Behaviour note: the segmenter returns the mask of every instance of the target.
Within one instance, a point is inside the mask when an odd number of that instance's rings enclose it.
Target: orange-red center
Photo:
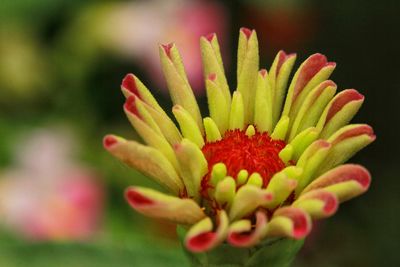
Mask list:
[[[255,172],[259,173],[263,179],[263,186],[267,186],[272,176],[284,168],[286,164],[279,158],[279,153],[287,144],[281,140],[274,140],[269,136],[267,132],[260,132],[256,130],[255,134],[251,136],[246,135],[245,130],[227,130],[222,139],[214,142],[208,142],[203,146],[202,151],[208,163],[209,170],[202,181],[202,186],[203,192],[210,187],[210,179],[211,171],[214,165],[221,162],[225,164],[227,168],[227,174],[235,179],[240,170],[244,169],[248,171],[249,175]]]

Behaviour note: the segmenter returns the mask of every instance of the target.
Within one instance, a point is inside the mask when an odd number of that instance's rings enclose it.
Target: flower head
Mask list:
[[[328,217],[335,213],[339,203],[364,193],[370,185],[370,174],[362,166],[350,164],[342,165],[348,159],[375,139],[372,128],[364,124],[348,124],[363,103],[364,97],[354,89],[346,89],[335,95],[337,87],[335,83],[328,79],[336,65],[321,54],[314,54],[302,63],[289,83],[289,77],[296,58],[295,54],[278,53],[269,71],[259,68],[258,44],[256,31],[242,28],[240,32],[237,61],[237,87],[232,96],[225,76],[216,35],[212,34],[200,39],[209,111],[209,116],[203,119],[187,78],[178,50],[174,44],[160,45],[160,56],[163,69],[174,105],[172,111],[179,125],[179,129],[159,105],[152,95],[136,76],[129,74],[124,78],[121,88],[126,98],[124,109],[131,123],[147,145],[142,144],[113,135],[104,137],[104,146],[109,152],[129,165],[147,175],[166,188],[167,194],[146,188],[131,186],[126,191],[126,199],[133,208],[148,216],[167,219],[189,227],[184,243],[188,249],[195,252],[206,251],[225,241],[237,247],[250,247],[268,237],[278,236],[300,239],[308,235],[311,229],[312,220]]]

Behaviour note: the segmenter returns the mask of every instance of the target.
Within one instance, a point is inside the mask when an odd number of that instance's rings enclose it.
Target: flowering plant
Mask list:
[[[269,71],[259,68],[259,56],[257,36],[254,30],[240,29],[237,63],[237,87],[232,96],[225,76],[217,38],[214,33],[200,39],[209,111],[209,116],[203,119],[187,78],[178,50],[174,44],[160,45],[160,54],[162,66],[174,105],[172,111],[179,125],[180,131],[147,89],[136,76],[129,74],[124,78],[121,87],[126,99],[124,110],[132,125],[147,144],[143,145],[114,135],[104,137],[104,146],[112,154],[134,168],[142,172],[163,186],[169,193],[162,193],[151,189],[134,186],[128,188],[125,195],[128,202],[135,210],[148,216],[171,220],[183,226],[184,246],[191,252],[217,251],[218,258],[240,254],[234,247],[249,248],[245,255],[257,255],[258,248],[267,247],[266,251],[278,255],[282,250],[285,264],[289,263],[301,245],[297,245],[291,240],[301,240],[310,233],[313,219],[325,218],[334,214],[340,203],[366,192],[370,184],[370,174],[364,167],[352,164],[341,165],[357,152],[375,139],[372,128],[364,124],[348,124],[363,103],[364,97],[354,89],[346,89],[335,95],[337,87],[334,82],[328,79],[336,65],[321,54],[314,54],[302,63],[289,83],[289,77],[296,58],[295,54],[278,53]],[[247,266],[260,266],[261,257],[246,258]],[[198,260],[194,265],[205,266],[204,261]],[[262,252],[258,252],[264,257],[275,258]],[[282,263],[268,266],[287,266]],[[280,249],[270,248],[274,245]]]

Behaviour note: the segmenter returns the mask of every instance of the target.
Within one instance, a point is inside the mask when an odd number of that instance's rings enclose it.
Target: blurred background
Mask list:
[[[133,139],[138,138],[125,118],[121,108],[124,100],[118,86],[126,73],[133,72],[150,88],[162,105],[169,110],[171,105],[160,70],[157,44],[175,41],[181,51],[190,81],[203,107],[206,103],[201,71],[199,36],[216,31],[219,39],[230,84],[234,89],[237,40],[239,28],[243,26],[256,29],[260,40],[261,66],[268,68],[279,49],[298,53],[297,65],[312,53],[320,52],[338,64],[332,78],[341,89],[354,87],[366,96],[366,101],[354,121],[373,125],[378,139],[351,160],[369,167],[374,181],[367,194],[341,206],[335,217],[318,223],[294,265],[298,267],[400,266],[399,224],[400,184],[397,170],[399,145],[398,138],[398,100],[400,96],[399,64],[400,28],[398,0],[389,1],[247,0],[216,1],[188,0],[107,1],[103,0],[1,0],[0,5],[0,266],[8,267],[31,266],[85,267],[132,266],[188,266],[176,237],[174,225],[147,219],[131,210],[123,199],[123,189],[130,184],[156,186],[143,176],[120,163],[103,150],[101,140],[104,135],[111,132]]]

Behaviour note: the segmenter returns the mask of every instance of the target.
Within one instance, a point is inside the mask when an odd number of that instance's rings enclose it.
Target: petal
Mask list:
[[[340,129],[333,134],[331,136],[328,140],[332,145],[332,146],[324,162],[318,172],[320,174],[321,174],[334,167],[345,162],[353,156],[360,150],[374,141],[376,138],[372,128],[368,125],[364,124],[354,124],[345,126]]]
[[[237,221],[231,224],[228,230],[228,236],[227,238],[228,242],[234,246],[241,247],[249,247],[257,244],[263,237],[266,231],[267,227],[267,217],[264,212],[258,211],[256,214],[256,223],[254,229],[252,229],[252,222],[247,219]]]
[[[215,32],[205,37],[204,36],[200,38],[200,43],[202,59],[204,69],[204,73],[205,77],[209,77],[210,74],[216,74],[215,81],[214,81],[217,85],[224,97],[226,105],[230,108],[231,96],[228,84],[226,78],[223,65],[222,58],[220,52],[219,44]]]
[[[288,130],[289,124],[290,121],[288,116],[282,116],[276,125],[274,130],[271,135],[271,138],[277,140],[285,140],[286,135]]]
[[[163,109],[161,108],[156,100],[149,90],[147,88],[135,75],[131,74],[127,74],[124,78],[121,85],[121,89],[127,99],[130,96],[135,96],[156,110],[162,113],[164,113]]]
[[[298,161],[300,157],[306,149],[312,143],[317,139],[319,135],[319,130],[314,127],[309,127],[298,134],[291,140],[289,144],[293,147],[293,152],[292,159],[297,162]]]
[[[181,141],[182,137],[178,129],[175,124],[165,112],[160,112],[156,110],[150,106],[144,103],[144,106],[152,117],[158,126],[164,136],[168,142],[172,145],[173,145]]]
[[[214,195],[215,199],[220,206],[226,208],[224,209],[229,209],[232,203],[236,193],[236,185],[235,181],[232,177],[228,176],[219,181],[215,188],[215,192]]]
[[[272,193],[252,185],[244,185],[238,190],[234,199],[229,213],[229,217],[232,221],[243,217],[249,214],[259,207],[266,205],[273,200],[273,195]]]
[[[185,245],[190,251],[195,252],[201,252],[209,250],[213,248],[222,242],[226,238],[229,221],[225,211],[221,210],[218,214],[218,224],[217,229],[213,232],[213,223],[209,217],[205,218],[194,225],[190,229],[187,233],[185,240]]]
[[[242,95],[239,91],[235,91],[233,94],[232,102],[229,120],[229,129],[243,129],[245,124],[244,119],[244,105]]]
[[[216,124],[211,117],[207,117],[203,119],[203,121],[206,137],[207,142],[214,142],[220,140],[221,140],[222,137],[217,125]]]
[[[333,215],[337,210],[339,203],[336,195],[330,192],[323,189],[316,189],[318,190],[313,190],[301,195],[292,205],[296,207],[300,208],[307,212],[311,217],[312,219],[316,219],[325,218]]]
[[[291,71],[294,65],[296,58],[296,54],[287,54],[282,50],[278,52],[278,53],[271,67],[269,74],[270,81],[271,85],[273,101],[272,100],[273,106],[273,126],[275,126],[278,120],[282,110],[282,107],[285,96],[287,85]]]
[[[271,132],[272,128],[272,104],[273,106],[272,97],[272,93],[269,79],[266,70],[260,70],[258,76],[255,97],[254,123],[257,127],[260,132]]]
[[[246,28],[241,28],[239,38],[237,66],[237,83],[238,81],[237,91],[240,92],[243,98],[244,112],[244,122],[247,124],[251,124],[253,120],[254,106],[254,98],[256,89],[257,73],[259,69],[259,56],[257,35],[254,30],[250,30]]]
[[[179,163],[181,176],[185,185],[188,195],[188,196],[193,198],[197,201],[201,200],[199,194],[201,181],[203,176],[207,174],[208,170],[208,165],[206,160],[203,154],[196,144],[187,139],[183,139],[181,143],[175,145],[175,151]]]
[[[176,157],[174,152],[171,146],[168,142],[163,135],[153,129],[145,123],[139,113],[136,107],[135,103],[139,102],[131,102],[132,97],[129,97],[124,105],[124,110],[130,122],[137,132],[143,139],[147,144],[159,150],[163,154],[164,154],[174,167],[178,171],[178,165]]]
[[[296,187],[298,183],[296,179],[289,177],[285,171],[281,171],[273,176],[270,181],[267,187],[267,191],[272,192],[274,196],[274,199],[265,206],[266,207],[270,209],[273,209],[278,206],[286,200]],[[301,171],[301,169],[297,168],[297,171]]]
[[[290,131],[289,140],[291,140],[295,137],[297,133],[309,127],[316,125],[321,115],[328,103],[334,95],[337,87],[335,83],[329,80],[328,80],[321,83],[313,89],[311,91],[305,99],[303,103],[298,112],[293,119],[293,123]]]
[[[178,194],[184,191],[184,185],[173,166],[161,152],[154,148],[140,144],[134,141],[128,141],[120,137],[112,135],[108,135],[104,137],[103,143],[105,148],[114,156],[133,168],[141,172],[163,186],[176,196]]]
[[[302,195],[310,191],[319,189],[323,189],[327,191],[331,192],[335,194],[339,200],[339,202],[343,202],[350,199],[355,197],[367,191],[371,182],[371,178],[369,172],[363,167],[359,165],[350,164],[346,164],[335,168],[329,171],[317,178],[311,183],[303,190]]]
[[[130,187],[125,191],[125,196],[130,206],[139,212],[147,216],[155,218],[166,219],[176,223],[192,225],[205,217],[205,215],[203,211],[193,199],[183,199],[173,196],[169,196],[154,190],[148,188],[136,187]]]
[[[154,130],[159,133],[165,136],[166,139],[172,144],[180,141],[182,137],[179,132],[174,123],[164,111],[157,108],[141,100],[139,96],[135,94],[132,94],[127,97],[125,104],[125,108],[142,119],[147,124]]]
[[[204,145],[204,141],[203,136],[201,130],[196,123],[196,122],[193,118],[188,111],[181,106],[179,105],[175,105],[172,110],[173,113],[178,122],[179,125],[183,136],[188,139],[195,143],[200,148]]]
[[[217,125],[221,133],[223,133],[227,130],[229,122],[230,104],[230,99],[228,103],[220,87],[216,82],[217,75],[214,74],[207,78],[206,83],[206,87],[208,103],[209,110],[210,116],[214,121]]]
[[[284,236],[296,239],[301,239],[308,235],[312,227],[311,218],[306,212],[299,208],[291,207],[284,207],[276,210],[271,220],[268,225],[268,228],[266,232],[266,236]]]
[[[341,92],[334,97],[327,106],[324,111],[317,125],[317,129],[321,130],[320,138],[328,139],[330,135],[340,128],[348,123],[354,116],[357,112],[361,106],[364,100],[364,96],[357,91],[353,89],[346,89]]]
[[[201,132],[203,132],[202,120],[199,108],[192,90],[188,81],[180,55],[175,45],[176,44],[169,44],[167,45],[160,45],[159,51],[163,70],[171,96],[174,105],[179,105],[186,109],[193,118],[197,124]]]
[[[328,62],[325,56],[321,54],[313,54],[303,62],[295,74],[289,87],[287,96],[283,112],[283,115],[290,115],[291,119],[298,111],[298,109],[303,103],[305,98],[312,89],[323,81],[329,78],[330,75],[333,71],[336,65],[336,64],[332,62]]]
[[[301,167],[303,170],[302,175],[298,179],[298,183],[295,192],[297,196],[313,179],[315,174],[321,166],[326,158],[331,147],[331,145],[329,142],[320,139],[311,144],[305,151],[299,159],[296,165],[297,167]]]

